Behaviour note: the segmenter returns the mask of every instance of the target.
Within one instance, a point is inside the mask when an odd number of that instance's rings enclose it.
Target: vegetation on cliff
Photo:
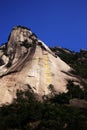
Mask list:
[[[64,61],[69,65],[75,70],[73,73],[76,74],[81,77],[87,79],[87,50],[80,50],[80,52],[74,52],[64,48],[63,50],[63,48],[55,47],[50,49],[52,50],[52,51]]]
[[[66,94],[55,94],[55,96],[53,98],[54,89],[52,85],[49,86],[50,92],[51,90],[52,97],[51,99],[47,99],[42,102],[36,100],[35,94],[29,91],[28,90],[24,92],[20,91],[17,92],[17,99],[10,105],[4,105],[4,106],[0,108],[0,130],[78,130],[80,129],[87,130],[87,110],[85,109],[80,108],[76,107],[73,107],[69,105],[69,100],[73,98],[80,98],[80,99],[84,98],[84,91],[79,88],[79,86],[76,87],[72,82],[73,81],[69,81],[67,85],[68,91]]]

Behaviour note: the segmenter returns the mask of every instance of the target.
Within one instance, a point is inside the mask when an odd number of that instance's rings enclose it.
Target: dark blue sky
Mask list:
[[[82,48],[87,49],[87,0],[0,0],[0,43],[2,43],[7,42],[8,36],[13,26],[21,25],[29,27],[38,37],[48,45],[51,46],[59,46],[67,48],[72,50],[77,51]]]

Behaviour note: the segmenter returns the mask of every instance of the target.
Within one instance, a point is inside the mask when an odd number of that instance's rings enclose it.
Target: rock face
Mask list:
[[[16,96],[16,93],[17,89],[21,89],[23,90],[27,89],[30,84],[32,90],[40,96],[46,95],[50,93],[48,87],[50,84],[54,85],[55,90],[59,92],[63,92],[67,91],[66,88],[67,81],[68,79],[78,80],[69,73],[72,69],[64,62],[51,51],[42,41],[38,39],[36,35],[32,33],[29,29],[19,26],[13,29],[9,37],[8,43],[7,44],[0,47],[0,104],[11,103]]]
[[[83,108],[87,109],[87,101],[83,99],[71,99],[69,102],[71,106],[78,107],[79,108]]]

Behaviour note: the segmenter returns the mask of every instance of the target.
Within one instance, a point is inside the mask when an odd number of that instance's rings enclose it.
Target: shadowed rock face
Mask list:
[[[70,79],[77,80],[75,77],[71,76],[68,74],[71,69],[70,66],[69,66],[58,57],[56,57],[54,53],[40,40],[38,39],[36,35],[26,28],[22,27],[15,27],[12,31],[11,33],[7,44],[0,47],[0,104],[7,103],[11,103],[16,96],[16,91],[17,89],[21,90],[20,89],[24,90],[28,88],[28,85],[30,85],[32,90],[40,96],[46,95],[50,93],[49,89],[48,88],[49,84],[55,85],[54,86],[56,91],[60,92],[64,92],[67,91],[66,88],[67,80]]]

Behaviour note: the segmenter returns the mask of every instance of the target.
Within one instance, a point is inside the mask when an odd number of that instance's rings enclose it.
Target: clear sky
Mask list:
[[[70,49],[76,51],[78,51],[82,48],[87,49],[87,0],[0,0],[0,43],[2,43],[7,42],[8,36],[11,30],[14,26],[21,25],[28,27],[38,36],[38,38],[45,42],[47,45],[52,46],[58,46]]]

